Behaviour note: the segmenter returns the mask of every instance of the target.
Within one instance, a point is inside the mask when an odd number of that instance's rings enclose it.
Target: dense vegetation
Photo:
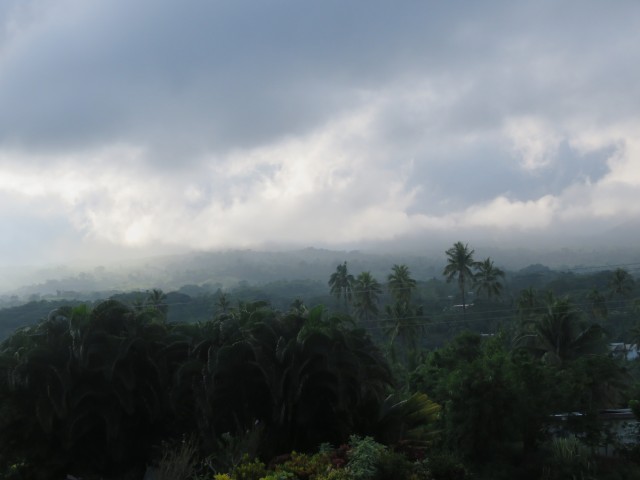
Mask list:
[[[310,479],[465,478],[472,474],[479,478],[631,478],[639,473],[637,439],[622,445],[600,413],[606,408],[639,407],[638,361],[627,356],[640,334],[637,312],[638,285],[625,268],[588,274],[554,272],[536,265],[516,275],[505,273],[489,258],[476,262],[474,251],[460,241],[447,251],[443,280],[415,281],[407,264],[394,264],[382,283],[368,270],[352,274],[346,261],[339,264],[319,293],[314,282],[279,282],[257,291],[246,285],[231,292],[194,285],[166,294],[160,290],[115,295],[103,302],[58,304],[36,301],[21,308],[49,308],[41,322],[18,328],[0,346],[0,472],[4,478],[63,478],[68,474],[88,478],[142,478],[146,472],[156,478]],[[623,342],[621,353],[611,352],[611,341]],[[617,452],[615,459],[601,455],[604,447]]]

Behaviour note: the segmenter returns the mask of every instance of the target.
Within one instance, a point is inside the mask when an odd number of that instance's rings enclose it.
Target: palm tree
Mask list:
[[[214,402],[211,414],[217,416],[217,432],[233,431],[239,427],[242,433],[256,419],[265,426],[264,453],[268,456],[293,449],[308,449],[326,441],[337,443],[345,441],[355,425],[361,425],[371,417],[370,411],[377,412],[392,381],[390,369],[380,351],[362,329],[351,329],[327,316],[323,307],[314,307],[305,317],[292,312],[283,317],[273,311],[248,327],[241,329],[239,338],[230,339],[215,354],[204,352],[203,360],[206,364],[209,395]],[[239,416],[236,412],[245,406],[249,407],[246,415]]]
[[[606,351],[605,336],[603,329],[598,324],[586,325],[581,321],[579,312],[572,303],[565,299],[555,299],[547,304],[546,311],[531,323],[529,331],[523,334],[517,339],[516,343],[541,357],[547,362],[561,365],[582,355],[603,353]]]
[[[414,306],[406,303],[396,302],[385,307],[385,312],[387,316],[385,334],[389,339],[389,348],[392,359],[396,359],[395,341],[399,338],[403,346],[402,353],[402,358],[406,361],[411,360],[415,355],[417,349],[417,345],[424,331],[425,318],[422,306]]]
[[[438,433],[436,429],[442,408],[424,393],[418,392],[410,395],[397,393],[389,395],[383,402],[375,424],[375,438],[379,439],[388,445],[404,445],[422,449],[429,447]]]
[[[610,277],[609,286],[610,298],[617,296],[627,299],[631,294],[635,286],[635,280],[628,271],[622,268],[617,268],[613,273],[611,279]]]
[[[230,299],[228,294],[219,290],[217,299],[215,303],[217,310],[217,314],[225,314],[229,311],[231,303]]]
[[[522,290],[516,300],[516,305],[521,318],[528,317],[534,314],[540,306],[540,302],[538,298],[538,292],[531,286],[526,289]]]
[[[416,281],[411,276],[409,268],[404,264],[394,264],[391,273],[387,276],[389,292],[394,300],[393,304],[387,305],[385,309],[387,326],[385,333],[389,338],[389,348],[392,359],[396,358],[395,342],[399,338],[402,344],[402,357],[406,362],[414,357],[419,339],[423,331],[423,313],[422,306],[415,306],[411,304],[411,296],[416,287]]]
[[[473,259],[474,250],[469,250],[468,244],[462,244],[462,242],[456,242],[454,246],[446,251],[447,259],[447,264],[443,271],[443,276],[445,274],[447,283],[449,283],[456,278],[460,290],[462,299],[463,313],[466,313],[465,288],[467,281],[474,281],[474,275],[473,270],[477,264]]]
[[[4,462],[7,447],[22,449],[20,437],[29,438],[19,457],[29,461],[24,464],[44,470],[43,476],[31,471],[27,478],[54,478],[66,471],[113,471],[120,474],[147,457],[152,448],[175,426],[173,414],[167,409],[170,386],[175,366],[185,358],[190,345],[183,341],[180,349],[169,348],[176,343],[176,338],[168,336],[169,326],[155,322],[155,317],[139,312],[116,300],[108,300],[91,309],[86,306],[62,307],[54,311],[41,324],[30,328],[29,335],[10,338],[0,346],[0,376],[7,379],[7,389],[0,389],[3,405],[8,403],[14,419],[3,418],[0,424],[0,453]],[[21,427],[22,434],[13,430],[13,425]]]
[[[590,312],[594,318],[602,318],[606,319],[608,314],[607,303],[606,297],[595,288],[586,296],[590,303]]]
[[[608,283],[608,289],[611,309],[616,310],[624,310],[635,288],[635,281],[632,275],[626,270],[622,268],[618,268],[612,272],[612,273]]]
[[[494,296],[498,297],[501,295],[503,286],[500,279],[505,277],[505,273],[499,268],[494,266],[494,262],[488,257],[482,262],[478,262],[476,265],[477,271],[475,275],[474,287],[478,293],[485,291],[489,300]]]
[[[146,299],[146,303],[151,309],[156,311],[159,315],[162,320],[166,320],[166,318],[169,307],[167,303],[167,295],[160,289],[152,289],[149,293]]]
[[[353,289],[356,309],[355,313],[358,318],[362,320],[369,321],[378,314],[378,296],[383,292],[379,283],[368,270],[359,274],[355,280],[353,285]]]
[[[336,297],[339,302],[341,298],[344,298],[345,306],[345,310],[348,311],[348,302],[352,299],[353,293],[354,276],[348,273],[347,263],[345,260],[342,264],[337,266],[336,272],[331,275],[328,283],[330,287],[330,293]]]
[[[404,264],[400,265],[394,264],[392,268],[392,273],[389,274],[387,278],[389,291],[396,302],[406,303],[409,304],[412,292],[416,287],[416,281],[412,278],[408,267]]]

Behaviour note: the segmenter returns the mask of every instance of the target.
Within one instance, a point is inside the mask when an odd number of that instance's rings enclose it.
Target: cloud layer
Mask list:
[[[24,0],[3,2],[0,10],[0,214],[6,230],[0,243],[1,263],[59,260],[96,253],[106,246],[147,251],[265,246],[339,246],[424,236],[468,234],[474,230],[544,234],[584,233],[636,219],[640,213],[640,137],[639,32],[635,21],[640,14],[638,2],[496,2],[491,4],[426,2],[264,2],[186,0],[139,1]]]

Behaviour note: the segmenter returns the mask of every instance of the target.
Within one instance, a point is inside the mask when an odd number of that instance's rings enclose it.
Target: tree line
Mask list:
[[[475,289],[473,311],[483,310],[488,317],[497,315],[508,278],[490,257],[476,262],[473,249],[459,241],[445,252],[446,264],[441,275],[456,288],[460,311],[438,323],[439,312],[427,312],[419,300],[418,285],[406,264],[393,265],[383,286],[367,270],[354,276],[343,261],[328,280],[328,290],[337,302],[334,310],[296,300],[284,312],[262,301],[238,301],[223,291],[215,296],[215,313],[204,322],[172,322],[167,294],[151,289],[144,298],[58,307],[39,323],[19,329],[0,345],[0,471],[4,478],[62,478],[66,475],[142,478],[146,471],[160,472],[162,464],[189,446],[188,465],[179,478],[253,479],[298,478],[302,479],[399,478],[430,479],[465,478],[473,472],[476,478],[605,478],[636,473],[639,447],[616,445],[621,459],[615,464],[603,461],[595,452],[613,438],[599,416],[604,408],[637,407],[640,394],[638,363],[610,352],[611,323],[626,325],[630,337],[640,332],[634,316],[635,279],[621,268],[603,279],[607,292],[595,286],[585,295],[586,309],[563,295],[531,287],[522,289],[515,301],[516,316],[486,335],[463,331],[436,348],[425,347],[425,326],[448,327],[453,318],[464,328],[471,318],[470,288]],[[314,474],[301,472],[300,463],[312,460],[292,454],[321,452],[325,463]],[[277,473],[281,454],[289,464],[296,458],[298,470]],[[576,455],[564,458],[560,449],[571,447]]]

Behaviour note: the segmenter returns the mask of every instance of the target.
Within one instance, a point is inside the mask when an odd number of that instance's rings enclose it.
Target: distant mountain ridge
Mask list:
[[[408,264],[414,278],[421,280],[440,278],[445,261],[444,249],[441,255],[421,255],[405,253],[374,253],[355,250],[339,251],[316,248],[307,248],[297,250],[280,251],[233,250],[213,252],[199,252],[143,258],[135,261],[88,267],[63,266],[34,269],[28,272],[16,268],[0,271],[4,281],[0,294],[4,298],[13,295],[24,297],[31,295],[60,295],[66,292],[125,291],[155,288],[170,290],[189,284],[208,284],[223,288],[232,287],[242,282],[254,285],[281,280],[302,279],[326,281],[339,263],[347,260],[349,271],[354,275],[367,270],[383,282],[394,264]],[[540,251],[470,245],[475,251],[475,257],[478,261],[490,256],[501,268],[513,271],[537,264],[544,268],[567,269],[603,270],[613,266],[626,266],[632,274],[640,269],[640,248],[579,250],[563,249]],[[11,282],[11,275],[15,275],[15,282]]]

